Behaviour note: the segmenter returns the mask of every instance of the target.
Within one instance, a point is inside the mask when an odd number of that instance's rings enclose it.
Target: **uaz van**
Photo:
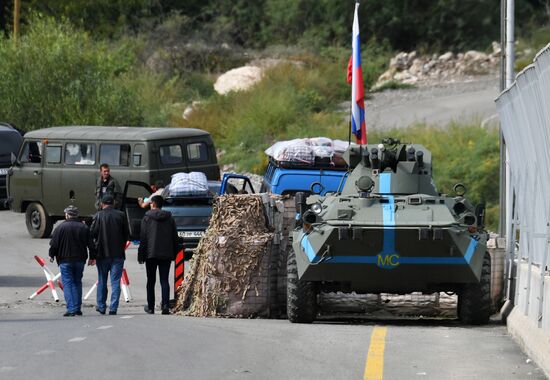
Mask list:
[[[49,236],[55,222],[64,218],[63,210],[67,205],[72,204],[78,207],[82,217],[91,217],[95,211],[95,189],[99,174],[99,166],[105,162],[111,167],[111,174],[124,190],[127,181],[136,181],[151,184],[160,179],[168,183],[172,174],[179,172],[203,171],[209,180],[220,180],[220,172],[216,157],[214,144],[209,133],[200,129],[169,128],[113,127],[72,126],[70,127],[56,127],[32,131],[25,134],[23,144],[8,176],[8,201],[13,211],[25,213],[27,229],[31,236],[40,238]],[[131,198],[133,194],[125,194]]]

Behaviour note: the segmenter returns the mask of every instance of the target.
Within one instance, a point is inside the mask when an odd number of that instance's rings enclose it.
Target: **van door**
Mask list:
[[[14,211],[23,211],[24,205],[30,202],[38,202],[42,203],[42,150],[43,146],[41,141],[35,140],[28,140],[24,142],[19,154],[17,163],[13,167],[13,171],[9,178],[9,187],[8,185],[9,196],[13,198],[13,206]]]
[[[58,196],[63,204],[72,204],[79,208],[81,216],[91,216],[97,211],[95,208],[95,193],[96,183],[99,176],[99,170],[97,164],[97,148],[95,143],[71,141],[73,142],[65,142],[63,162],[61,194],[60,192]]]
[[[127,181],[124,188],[123,195],[122,205],[121,209],[125,212],[129,228],[131,240],[139,240],[140,234],[141,221],[148,210],[147,208],[142,208],[138,202],[138,198],[148,198],[151,194],[151,190],[149,185],[145,183],[136,181]]]
[[[60,186],[62,179],[62,144],[59,142],[56,143],[50,142],[44,146],[43,169],[42,181],[43,189],[43,199],[44,205],[47,209],[50,215],[63,216],[63,209],[70,204],[60,196]]]

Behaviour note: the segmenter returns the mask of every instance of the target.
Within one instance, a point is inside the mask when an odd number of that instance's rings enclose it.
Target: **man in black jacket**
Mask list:
[[[129,237],[129,231],[127,221],[124,213],[113,208],[114,198],[111,194],[105,194],[101,200],[102,210],[95,214],[91,226],[91,235],[95,242],[97,250],[96,262],[98,273],[97,302],[96,310],[101,314],[105,314],[106,310],[107,288],[107,279],[110,272],[112,294],[109,309],[109,315],[116,315],[119,303],[120,293],[120,281],[124,264],[126,243]]]
[[[100,165],[100,176],[97,182],[96,187],[95,196],[96,194],[96,201],[95,205],[97,210],[99,211],[102,209],[102,205],[101,201],[103,196],[110,195],[114,197],[114,207],[119,209],[120,205],[120,201],[121,189],[118,183],[115,178],[110,175],[110,168],[108,164],[104,163]]]
[[[144,308],[145,312],[149,314],[154,314],[156,273],[158,266],[161,288],[161,304],[162,314],[169,314],[169,297],[170,289],[168,277],[170,269],[171,261],[174,260],[178,250],[178,239],[176,225],[174,220],[169,212],[161,209],[164,202],[163,197],[158,195],[151,198],[151,210],[146,213],[141,223],[140,240],[140,244],[138,250],[138,263],[146,263],[147,283],[147,304]]]
[[[83,223],[78,220],[78,209],[74,206],[70,205],[64,211],[66,220],[54,230],[50,244],[49,254],[51,263],[56,258],[61,272],[61,276],[64,287],[64,294],[67,310],[64,316],[69,316],[82,315],[81,309],[82,299],[82,278],[85,264],[89,254],[89,265],[95,265],[94,257],[95,253],[88,227]]]

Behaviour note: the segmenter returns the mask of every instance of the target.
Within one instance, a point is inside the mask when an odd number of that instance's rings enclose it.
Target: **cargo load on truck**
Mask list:
[[[268,192],[283,195],[292,195],[298,192],[319,193],[323,195],[334,192],[339,192],[344,185],[348,171],[348,166],[342,156],[349,145],[347,141],[335,140],[324,137],[316,137],[277,142],[265,151],[269,159],[262,183],[261,192]]]
[[[346,163],[343,159],[343,155],[350,143],[340,140],[334,140],[324,137],[315,137],[311,138],[303,138],[277,142],[264,151],[272,160],[282,165],[295,166],[309,166],[322,165],[336,167],[346,167]]]

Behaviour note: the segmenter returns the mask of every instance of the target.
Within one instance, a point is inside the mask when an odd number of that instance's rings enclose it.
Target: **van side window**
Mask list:
[[[35,141],[27,141],[24,145],[20,158],[20,162],[25,163],[41,163],[42,153],[42,143]]]
[[[46,163],[49,164],[57,164],[61,163],[61,159],[62,147],[59,145],[56,146],[52,145],[46,145],[45,153],[46,155]]]
[[[101,164],[106,163],[113,166],[129,166],[130,160],[130,144],[101,144],[100,149],[100,160]]]
[[[208,161],[207,146],[204,142],[201,142],[197,143],[187,144],[187,153],[189,161],[195,162]]]
[[[178,164],[183,162],[183,154],[181,146],[177,144],[172,145],[164,145],[160,147],[160,159],[162,164],[169,165],[174,164]]]
[[[74,165],[91,165],[95,164],[96,149],[95,144],[87,143],[67,143],[65,146],[65,164]]]

